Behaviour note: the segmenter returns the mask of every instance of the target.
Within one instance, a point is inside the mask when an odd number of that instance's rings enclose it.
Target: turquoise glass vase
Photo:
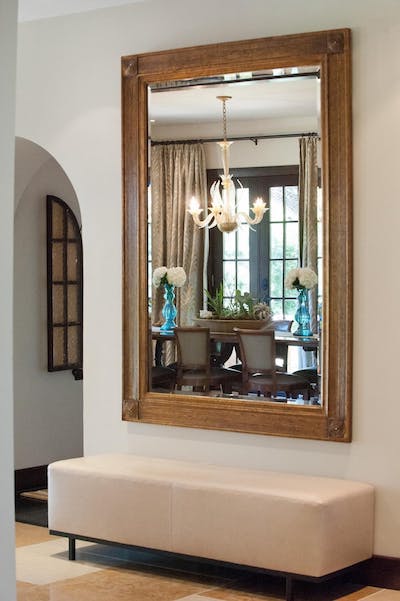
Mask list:
[[[294,333],[294,335],[299,336],[312,336],[311,323],[311,319],[309,310],[308,297],[308,290],[304,288],[299,289],[298,300],[298,306],[297,310],[295,314],[295,320],[299,326]]]
[[[177,310],[174,303],[175,296],[174,291],[174,286],[168,283],[164,285],[164,296],[165,302],[162,310],[162,314],[165,320],[160,329],[162,332],[171,331],[176,327],[175,319],[177,314]]]

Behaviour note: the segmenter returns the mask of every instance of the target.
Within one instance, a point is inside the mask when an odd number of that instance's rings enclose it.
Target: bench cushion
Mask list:
[[[368,484],[344,480],[256,470],[248,470],[190,462],[136,456],[128,454],[108,454],[60,461],[49,465],[49,526],[52,530],[116,542],[141,546],[280,571],[317,577],[330,573],[366,559],[372,555],[373,533],[373,487]]]

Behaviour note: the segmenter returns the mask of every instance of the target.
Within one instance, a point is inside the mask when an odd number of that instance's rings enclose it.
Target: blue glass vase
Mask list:
[[[162,310],[162,314],[165,320],[165,321],[161,327],[160,330],[164,332],[173,330],[176,326],[175,319],[177,314],[177,310],[174,304],[175,295],[174,292],[174,286],[170,284],[165,284],[164,287],[165,292],[164,295],[165,302]]]
[[[298,306],[297,310],[295,314],[295,320],[298,324],[298,327],[294,333],[294,335],[299,336],[312,336],[311,323],[311,319],[309,310],[308,297],[308,290],[303,288],[304,289],[299,289],[298,300]]]

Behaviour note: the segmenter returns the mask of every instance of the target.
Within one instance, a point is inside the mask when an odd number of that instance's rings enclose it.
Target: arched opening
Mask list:
[[[17,478],[16,490],[39,488],[43,485],[47,466],[51,461],[83,455],[83,393],[81,381],[76,381],[70,371],[48,372],[47,328],[47,273],[46,250],[46,197],[50,194],[62,199],[75,214],[77,221],[81,227],[81,217],[78,200],[71,181],[55,158],[42,147],[27,139],[16,138],[14,254],[14,408],[15,467]]]

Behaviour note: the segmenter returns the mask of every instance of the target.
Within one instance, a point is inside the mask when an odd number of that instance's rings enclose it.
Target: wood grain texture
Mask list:
[[[342,29],[195,47],[124,57],[122,61],[123,161],[124,194],[123,369],[123,420],[152,423],[346,442],[351,441],[352,375],[352,163],[350,30]],[[149,327],[147,305],[147,85],[152,82],[278,67],[321,65],[321,110],[324,216],[323,378],[323,407],[296,407],[261,401],[236,401],[217,398],[151,393],[148,386]]]

